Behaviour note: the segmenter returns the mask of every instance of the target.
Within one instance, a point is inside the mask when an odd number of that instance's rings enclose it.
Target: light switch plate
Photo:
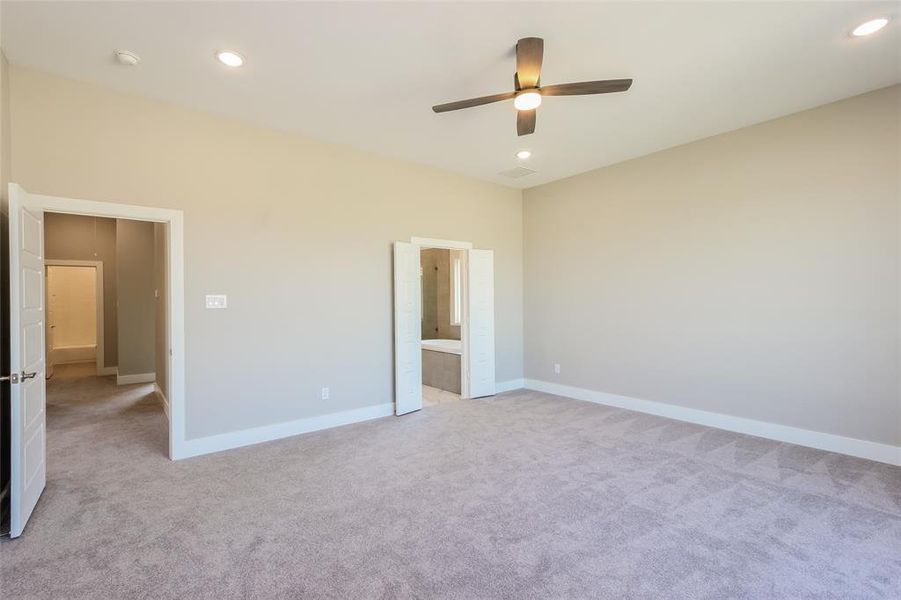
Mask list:
[[[205,296],[205,307],[208,309],[223,309],[227,308],[227,295],[223,295],[209,294]]]

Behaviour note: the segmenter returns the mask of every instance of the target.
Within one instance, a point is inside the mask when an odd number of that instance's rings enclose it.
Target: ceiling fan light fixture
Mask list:
[[[586,81],[540,87],[544,43],[541,38],[531,37],[518,40],[515,48],[516,56],[516,69],[514,77],[515,90],[506,92],[431,106],[434,113],[442,113],[513,100],[516,110],[516,130],[518,137],[533,134],[536,128],[537,108],[542,104],[542,95],[555,96],[583,96],[624,92],[630,89],[633,79],[624,79]]]
[[[514,100],[514,105],[517,110],[531,110],[536,108],[541,105],[542,98],[540,93],[536,91],[525,91],[517,95]]]

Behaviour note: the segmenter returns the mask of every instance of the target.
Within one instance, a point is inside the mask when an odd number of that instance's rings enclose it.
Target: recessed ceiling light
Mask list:
[[[516,153],[516,157],[521,160],[525,160],[531,157],[531,151],[527,150],[521,150]]]
[[[887,18],[880,18],[871,20],[860,25],[852,31],[852,35],[858,37],[866,36],[874,33],[880,30],[888,23],[889,19]]]
[[[529,110],[537,108],[541,103],[542,99],[541,94],[535,91],[526,91],[517,95],[514,100],[514,105],[517,110]]]
[[[244,57],[237,53],[232,51],[221,51],[216,54],[217,59],[223,64],[229,67],[241,67],[244,63]]]
[[[123,65],[128,66],[133,66],[137,65],[140,61],[140,57],[134,53],[126,50],[115,50],[115,56],[118,62]]]

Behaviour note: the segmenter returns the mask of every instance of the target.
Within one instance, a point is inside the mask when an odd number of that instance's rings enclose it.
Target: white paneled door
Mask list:
[[[422,409],[421,298],[420,247],[414,243],[394,242],[394,315],[395,367],[395,414],[400,415]]]
[[[469,368],[469,397],[474,398],[495,395],[495,340],[494,317],[494,255],[492,250],[468,250],[468,280],[467,285],[469,320],[468,334],[465,339],[467,360]]]
[[[10,327],[11,447],[11,537],[18,537],[22,532],[45,486],[46,476],[45,410],[46,390],[44,358],[45,328],[45,309],[43,247],[43,213],[25,209],[26,192],[16,185],[11,185],[9,209],[10,291]]]

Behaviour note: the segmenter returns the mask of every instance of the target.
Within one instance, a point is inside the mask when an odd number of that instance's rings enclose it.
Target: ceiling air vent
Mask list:
[[[536,171],[528,168],[522,167],[517,167],[515,168],[499,172],[501,173],[498,174],[509,178],[516,179],[535,173]]]

